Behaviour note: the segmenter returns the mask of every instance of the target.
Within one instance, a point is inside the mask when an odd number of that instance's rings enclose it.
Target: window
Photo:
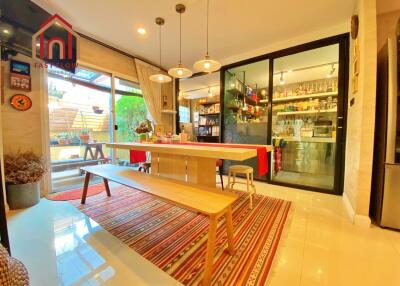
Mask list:
[[[183,106],[179,106],[179,112],[180,122],[185,123],[189,123],[190,121],[190,111],[189,107]]]

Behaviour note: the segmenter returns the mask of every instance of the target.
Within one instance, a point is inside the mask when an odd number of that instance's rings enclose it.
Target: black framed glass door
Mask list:
[[[258,144],[272,144],[274,148],[269,157],[269,174],[264,178],[256,178],[270,183],[335,194],[341,194],[343,181],[346,120],[348,60],[348,34],[343,34],[279,51],[231,65],[222,67],[223,99],[222,142],[229,143]],[[257,82],[268,81],[256,93],[258,102],[263,101],[264,105],[255,104],[263,107],[259,118],[251,114],[247,116],[247,99],[241,99],[240,94],[248,94],[247,90],[256,88],[252,78],[257,78]],[[257,73],[251,75],[248,71],[251,66]],[[262,121],[259,129],[252,126]],[[254,162],[241,162],[253,166]],[[263,114],[266,120],[261,120]],[[233,162],[227,162],[226,166]]]

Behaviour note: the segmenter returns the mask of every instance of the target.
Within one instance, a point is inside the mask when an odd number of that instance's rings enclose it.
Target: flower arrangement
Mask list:
[[[135,132],[138,134],[148,133],[152,131],[151,124],[149,120],[147,120],[142,122],[135,128]]]
[[[4,156],[5,180],[7,184],[15,185],[33,183],[38,182],[43,176],[47,170],[47,167],[44,160],[40,157],[31,151],[25,152],[19,152],[12,154],[8,154]]]

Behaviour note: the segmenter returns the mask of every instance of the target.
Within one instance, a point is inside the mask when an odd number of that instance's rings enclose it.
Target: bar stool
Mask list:
[[[222,169],[223,165],[223,160],[219,159],[216,162],[216,166],[218,169],[218,173],[220,178],[220,182],[222,186],[222,190],[224,190],[224,188],[223,175],[222,177],[223,171]]]
[[[228,184],[228,188],[233,189],[234,184],[245,184],[247,187],[247,192],[249,196],[250,204],[250,209],[254,208],[253,207],[253,204],[252,195],[256,193],[256,189],[253,180],[253,168],[249,166],[243,165],[231,165],[229,169]],[[246,176],[246,183],[242,182],[236,182],[236,175],[239,174],[245,174]],[[231,176],[232,178],[232,183],[231,180]]]

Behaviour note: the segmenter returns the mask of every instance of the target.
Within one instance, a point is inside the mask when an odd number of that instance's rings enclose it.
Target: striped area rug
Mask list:
[[[185,285],[197,285],[201,284],[207,242],[208,220],[205,216],[171,205],[143,192],[119,185],[111,190],[112,196],[108,197],[103,193],[87,198],[86,205],[81,206],[79,200],[71,201],[73,205],[97,222],[105,229],[180,282]],[[235,204],[233,210],[234,238],[236,249],[235,255],[231,256],[224,250],[227,246],[225,223],[223,218],[218,225],[216,249],[213,272],[213,285],[265,285],[281,236],[291,204],[290,202],[261,195],[255,195],[253,209],[249,210],[249,203],[244,193],[239,193],[240,197]]]

